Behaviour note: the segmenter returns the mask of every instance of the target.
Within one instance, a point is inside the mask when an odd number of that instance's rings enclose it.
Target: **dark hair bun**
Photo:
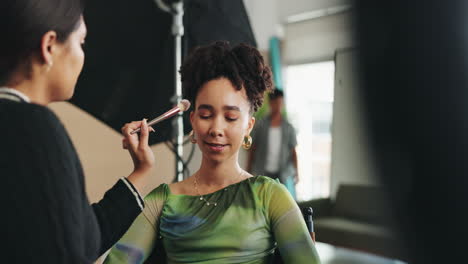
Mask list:
[[[240,44],[232,48],[227,41],[218,41],[208,45],[195,48],[185,61],[180,70],[183,88],[191,101],[194,102],[199,89],[207,82],[213,80],[223,77],[229,79],[233,85],[238,90],[245,89],[249,101],[251,105],[251,110],[255,112],[261,107],[264,97],[264,93],[272,89],[272,74],[270,68],[265,63],[261,54],[256,48],[246,44]]]

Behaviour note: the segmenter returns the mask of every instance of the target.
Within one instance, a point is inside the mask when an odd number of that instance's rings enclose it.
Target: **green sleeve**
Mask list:
[[[166,187],[165,185],[161,185],[145,197],[145,207],[142,213],[138,216],[124,236],[113,246],[104,262],[106,264],[138,264],[143,263],[151,254],[154,248],[157,237],[159,225],[159,220],[167,193],[165,192]]]
[[[271,185],[269,189],[269,197],[267,207],[271,227],[284,263],[305,264],[312,264],[321,263],[309,232],[306,226],[302,213],[294,200],[284,185],[277,182],[270,182]]]

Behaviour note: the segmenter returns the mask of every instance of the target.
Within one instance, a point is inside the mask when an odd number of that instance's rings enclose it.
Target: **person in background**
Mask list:
[[[164,263],[251,263],[264,264],[271,263],[275,250],[279,249],[285,263],[296,264],[319,264],[319,258],[301,212],[297,204],[282,184],[268,177],[251,175],[239,166],[238,159],[240,148],[249,148],[251,144],[250,133],[255,123],[253,115],[262,104],[265,92],[272,90],[271,72],[259,52],[253,47],[243,44],[232,47],[226,42],[216,42],[196,49],[186,59],[181,69],[182,84],[194,107],[190,117],[192,127],[191,140],[193,144],[197,144],[202,154],[200,168],[190,177],[180,182],[169,184],[162,184],[145,197],[146,208],[129,230],[111,250],[105,262],[109,264]]]
[[[133,160],[135,170],[126,177],[122,177],[104,196],[98,203],[90,205],[85,190],[83,171],[76,151],[65,129],[54,113],[47,108],[48,103],[71,99],[84,62],[84,52],[82,48],[86,37],[86,28],[83,16],[83,0],[0,0],[0,26],[2,33],[0,44],[0,137],[2,141],[0,151],[0,173],[3,188],[0,194],[2,205],[2,214],[0,221],[3,230],[2,237],[7,242],[2,246],[1,263],[91,264],[118,240],[145,207],[139,192],[147,182],[154,163],[154,156],[148,144],[149,129],[146,120],[128,123],[122,128],[124,148],[128,149]],[[135,128],[141,128],[141,136],[129,134]]]
[[[290,192],[295,198],[295,185],[299,181],[298,170],[298,165],[296,147],[297,143],[295,131],[293,127],[282,114],[284,104],[283,99],[283,91],[276,89],[269,95],[270,114],[258,122],[252,133],[252,147],[248,155],[247,166],[247,170],[254,174],[265,175],[275,179],[279,179],[281,183],[285,184]]]

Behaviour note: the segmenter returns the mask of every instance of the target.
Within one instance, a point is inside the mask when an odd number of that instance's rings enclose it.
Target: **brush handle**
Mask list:
[[[177,106],[176,107],[157,117],[148,122],[148,126],[151,126],[164,120],[180,112],[181,109]],[[134,134],[140,132],[140,130],[142,129],[138,128],[134,130],[129,134]]]

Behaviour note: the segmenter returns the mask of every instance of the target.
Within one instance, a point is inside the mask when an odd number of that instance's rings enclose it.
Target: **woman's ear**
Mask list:
[[[53,57],[55,54],[58,42],[57,37],[57,35],[55,31],[47,31],[43,36],[41,40],[41,51],[40,58],[44,64],[46,64],[50,66],[53,64]]]
[[[189,118],[190,116],[190,121],[193,128],[193,121],[194,115],[194,111],[192,111],[191,110],[190,114]]]
[[[252,116],[249,121],[248,124],[247,133],[248,131],[247,135],[251,135],[250,134],[254,126],[256,121],[255,117]]]

